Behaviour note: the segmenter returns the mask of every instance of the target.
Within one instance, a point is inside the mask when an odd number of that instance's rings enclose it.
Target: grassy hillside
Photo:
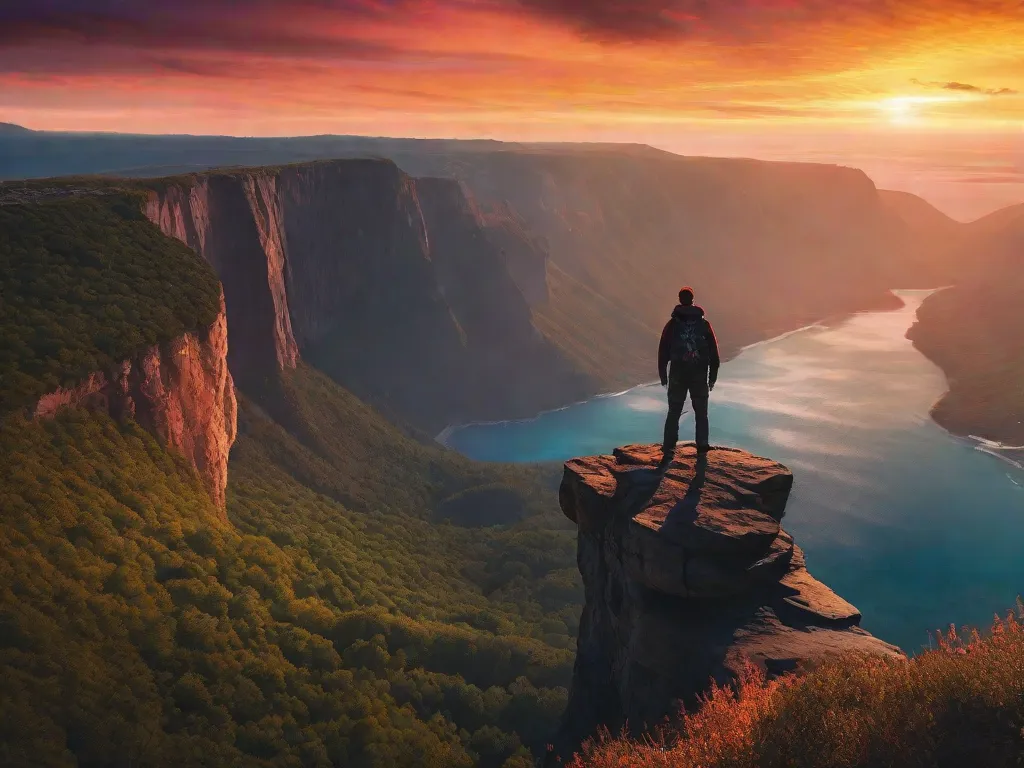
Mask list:
[[[28,405],[50,390],[78,382],[90,373],[103,369],[149,346],[210,326],[219,311],[220,286],[212,269],[182,244],[164,237],[140,212],[141,200],[129,193],[58,198],[30,204],[0,204],[0,324],[5,342],[0,348],[0,413]]]
[[[573,565],[574,537],[556,514],[540,515],[542,473],[478,469],[440,452],[410,443],[319,374],[303,369],[285,383],[298,417],[316,403],[320,434],[339,434],[337,441],[318,440],[312,429],[305,445],[244,400],[242,435],[232,457],[228,524],[221,524],[193,475],[140,428],[75,410],[44,424],[9,418],[0,438],[0,545],[6,553],[0,590],[0,667],[10,684],[0,703],[0,763],[11,765],[113,764],[130,758],[136,765],[186,764],[200,756],[216,765],[527,765],[524,745],[541,750],[564,705],[581,594]],[[497,485],[517,499],[524,520],[510,527],[481,527],[488,509],[477,509],[475,528],[431,520],[453,494],[490,493]]]
[[[992,633],[983,639],[975,633],[961,638],[952,630],[942,638],[938,649],[909,660],[890,661],[853,656],[830,661],[804,678],[787,678],[767,683],[753,669],[737,690],[714,689],[701,711],[686,716],[655,739],[642,742],[605,738],[589,746],[570,768],[874,768],[884,766],[907,768],[998,768],[1020,765],[1024,749],[1024,679],[1019,670],[1024,652],[1024,627],[1013,614],[993,626]]]

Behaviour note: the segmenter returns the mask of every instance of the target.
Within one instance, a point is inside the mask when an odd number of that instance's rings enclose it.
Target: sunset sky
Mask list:
[[[1024,2],[1020,0],[364,0],[30,0],[0,0],[0,119],[39,129],[278,135],[332,133],[549,140],[641,141],[684,152],[877,162],[880,173],[896,172],[888,159],[927,154],[929,171],[982,176],[984,208],[1024,199]]]

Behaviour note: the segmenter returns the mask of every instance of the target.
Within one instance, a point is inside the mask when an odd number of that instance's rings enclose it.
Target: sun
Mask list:
[[[895,97],[882,102],[883,109],[888,113],[889,120],[896,123],[902,123],[909,122],[915,114],[915,106],[913,97]]]
[[[882,101],[880,106],[890,122],[896,125],[905,125],[914,123],[920,116],[921,106],[943,100],[937,97],[919,96],[897,96]]]
[[[906,125],[918,123],[925,119],[928,107],[940,104],[949,104],[953,102],[969,101],[972,97],[966,93],[956,95],[907,95],[891,97],[876,103],[880,111],[885,115],[889,122],[895,125]]]

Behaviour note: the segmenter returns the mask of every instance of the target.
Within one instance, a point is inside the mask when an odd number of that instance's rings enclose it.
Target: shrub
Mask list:
[[[1024,754],[1024,629],[1019,610],[995,621],[988,636],[973,632],[961,635],[953,628],[939,635],[938,648],[908,660],[849,655],[832,659],[804,677],[787,677],[770,681],[751,666],[734,687],[713,687],[697,712],[683,714],[678,723],[642,740],[599,734],[571,764],[572,768],[834,768],[997,766],[1020,765]]]

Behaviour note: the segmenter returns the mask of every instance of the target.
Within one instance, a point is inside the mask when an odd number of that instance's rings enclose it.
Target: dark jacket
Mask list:
[[[675,324],[680,320],[688,320],[695,317],[704,318],[704,309],[698,306],[677,305],[673,311],[672,316],[664,328],[659,345],[658,363],[660,379],[663,385],[668,381],[668,367],[670,359],[672,342],[675,334]],[[712,382],[716,380],[720,363],[719,351],[716,337],[710,322],[704,319],[708,352],[709,378]]]

